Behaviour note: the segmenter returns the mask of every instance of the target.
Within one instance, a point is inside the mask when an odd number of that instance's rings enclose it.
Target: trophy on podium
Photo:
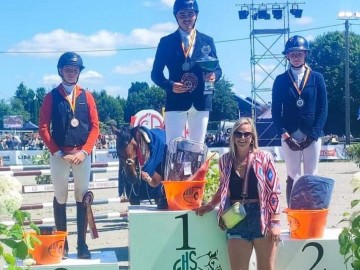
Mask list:
[[[214,85],[214,81],[212,81],[206,80],[206,73],[214,72],[217,67],[219,62],[216,58],[209,56],[211,52],[211,47],[208,45],[201,47],[201,51],[203,55],[202,59],[196,60],[196,62],[202,70],[203,71],[204,83],[205,87],[204,88],[204,95],[210,94],[214,94],[213,93],[215,89]]]

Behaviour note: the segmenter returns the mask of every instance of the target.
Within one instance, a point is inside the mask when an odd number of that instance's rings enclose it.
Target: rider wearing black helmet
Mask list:
[[[80,73],[85,67],[83,66],[83,62],[81,56],[73,52],[67,52],[63,54],[59,57],[58,64],[57,63],[58,73],[59,75],[67,84],[72,85],[76,84],[79,78],[79,76],[78,75],[77,78],[75,82],[68,82],[67,83],[66,78],[64,78],[62,69],[66,66],[71,66],[78,67],[80,72],[79,71],[79,75],[80,75]]]
[[[293,182],[300,178],[304,174],[313,175],[317,175],[319,157],[321,148],[321,139],[318,139],[324,134],[323,129],[326,122],[328,109],[326,85],[322,74],[314,71],[306,64],[306,58],[310,50],[308,41],[303,37],[296,35],[287,40],[283,53],[290,63],[289,69],[284,73],[276,77],[273,85],[272,96],[272,116],[275,125],[281,138],[281,142],[288,175],[287,184],[287,198],[289,203]],[[303,174],[301,169],[301,163],[302,159],[304,166]]]
[[[92,257],[85,242],[87,227],[87,206],[83,201],[84,195],[88,193],[91,165],[91,158],[90,154],[96,142],[99,132],[99,124],[95,101],[91,93],[85,90],[77,84],[80,73],[84,68],[82,58],[77,54],[73,52],[65,52],[59,59],[57,66],[58,74],[62,79],[62,83],[46,95],[42,104],[40,112],[39,127],[39,134],[51,153],[50,158],[50,165],[52,180],[54,187],[54,196],[53,203],[55,224],[58,231],[67,231],[66,204],[68,196],[68,184],[70,169],[74,177],[74,190],[77,209],[77,252],[78,258],[87,259]],[[63,247],[64,257],[67,257],[68,251],[68,243],[66,239]]]
[[[209,113],[212,109],[212,92],[205,90],[205,81],[215,82],[220,79],[222,72],[218,64],[214,72],[203,73],[199,66],[194,63],[203,57],[205,51],[210,57],[217,58],[215,46],[212,38],[199,32],[195,28],[196,20],[199,13],[199,7],[196,0],[176,0],[173,7],[173,12],[179,27],[177,31],[169,35],[162,38],[158,46],[151,74],[153,82],[166,91],[165,119],[166,133],[166,139],[167,143],[177,137],[182,137],[184,133],[184,128],[187,121],[188,125],[189,138],[196,141],[204,142],[209,117]],[[164,74],[165,66],[168,70],[169,75],[167,79]]]

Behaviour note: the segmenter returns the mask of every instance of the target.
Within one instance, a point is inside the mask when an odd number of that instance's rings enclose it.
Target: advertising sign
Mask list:
[[[132,123],[134,127],[137,126],[145,126],[145,127],[150,129],[157,128],[163,128],[164,126],[164,120],[160,113],[154,110],[142,110],[137,113],[132,119],[133,123]]]
[[[12,129],[13,128],[22,128],[23,126],[23,117],[20,115],[10,115],[6,116],[3,116],[3,127],[6,128]]]

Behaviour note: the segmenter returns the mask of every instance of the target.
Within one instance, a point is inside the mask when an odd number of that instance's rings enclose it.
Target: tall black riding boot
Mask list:
[[[286,186],[286,194],[287,204],[289,208],[290,206],[291,193],[293,186],[294,180],[289,176],[287,177]]]
[[[87,221],[86,206],[81,202],[76,202],[77,208],[77,231],[78,235],[77,242],[77,257],[81,259],[89,259],[91,258],[91,254],[88,249],[88,247],[86,243],[86,235],[88,222]]]
[[[56,228],[57,231],[63,231],[67,232],[67,221],[66,208],[66,204],[59,204],[56,198],[54,196],[53,203],[54,216]],[[68,258],[68,254],[69,250],[67,238],[65,238],[65,240],[63,250],[63,259],[64,259]]]
[[[162,209],[160,210],[168,209],[168,205],[166,196],[164,186],[161,186],[159,193],[159,196],[157,204],[157,209]]]

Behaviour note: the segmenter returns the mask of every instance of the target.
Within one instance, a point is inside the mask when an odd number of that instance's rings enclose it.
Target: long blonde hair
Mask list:
[[[229,152],[233,159],[237,158],[236,157],[236,152],[234,138],[234,132],[240,127],[244,125],[251,125],[252,139],[251,147],[250,145],[252,151],[256,150],[259,148],[258,143],[258,138],[256,128],[252,119],[248,117],[243,117],[238,120],[235,123],[231,131],[229,143],[230,144],[229,148]]]

